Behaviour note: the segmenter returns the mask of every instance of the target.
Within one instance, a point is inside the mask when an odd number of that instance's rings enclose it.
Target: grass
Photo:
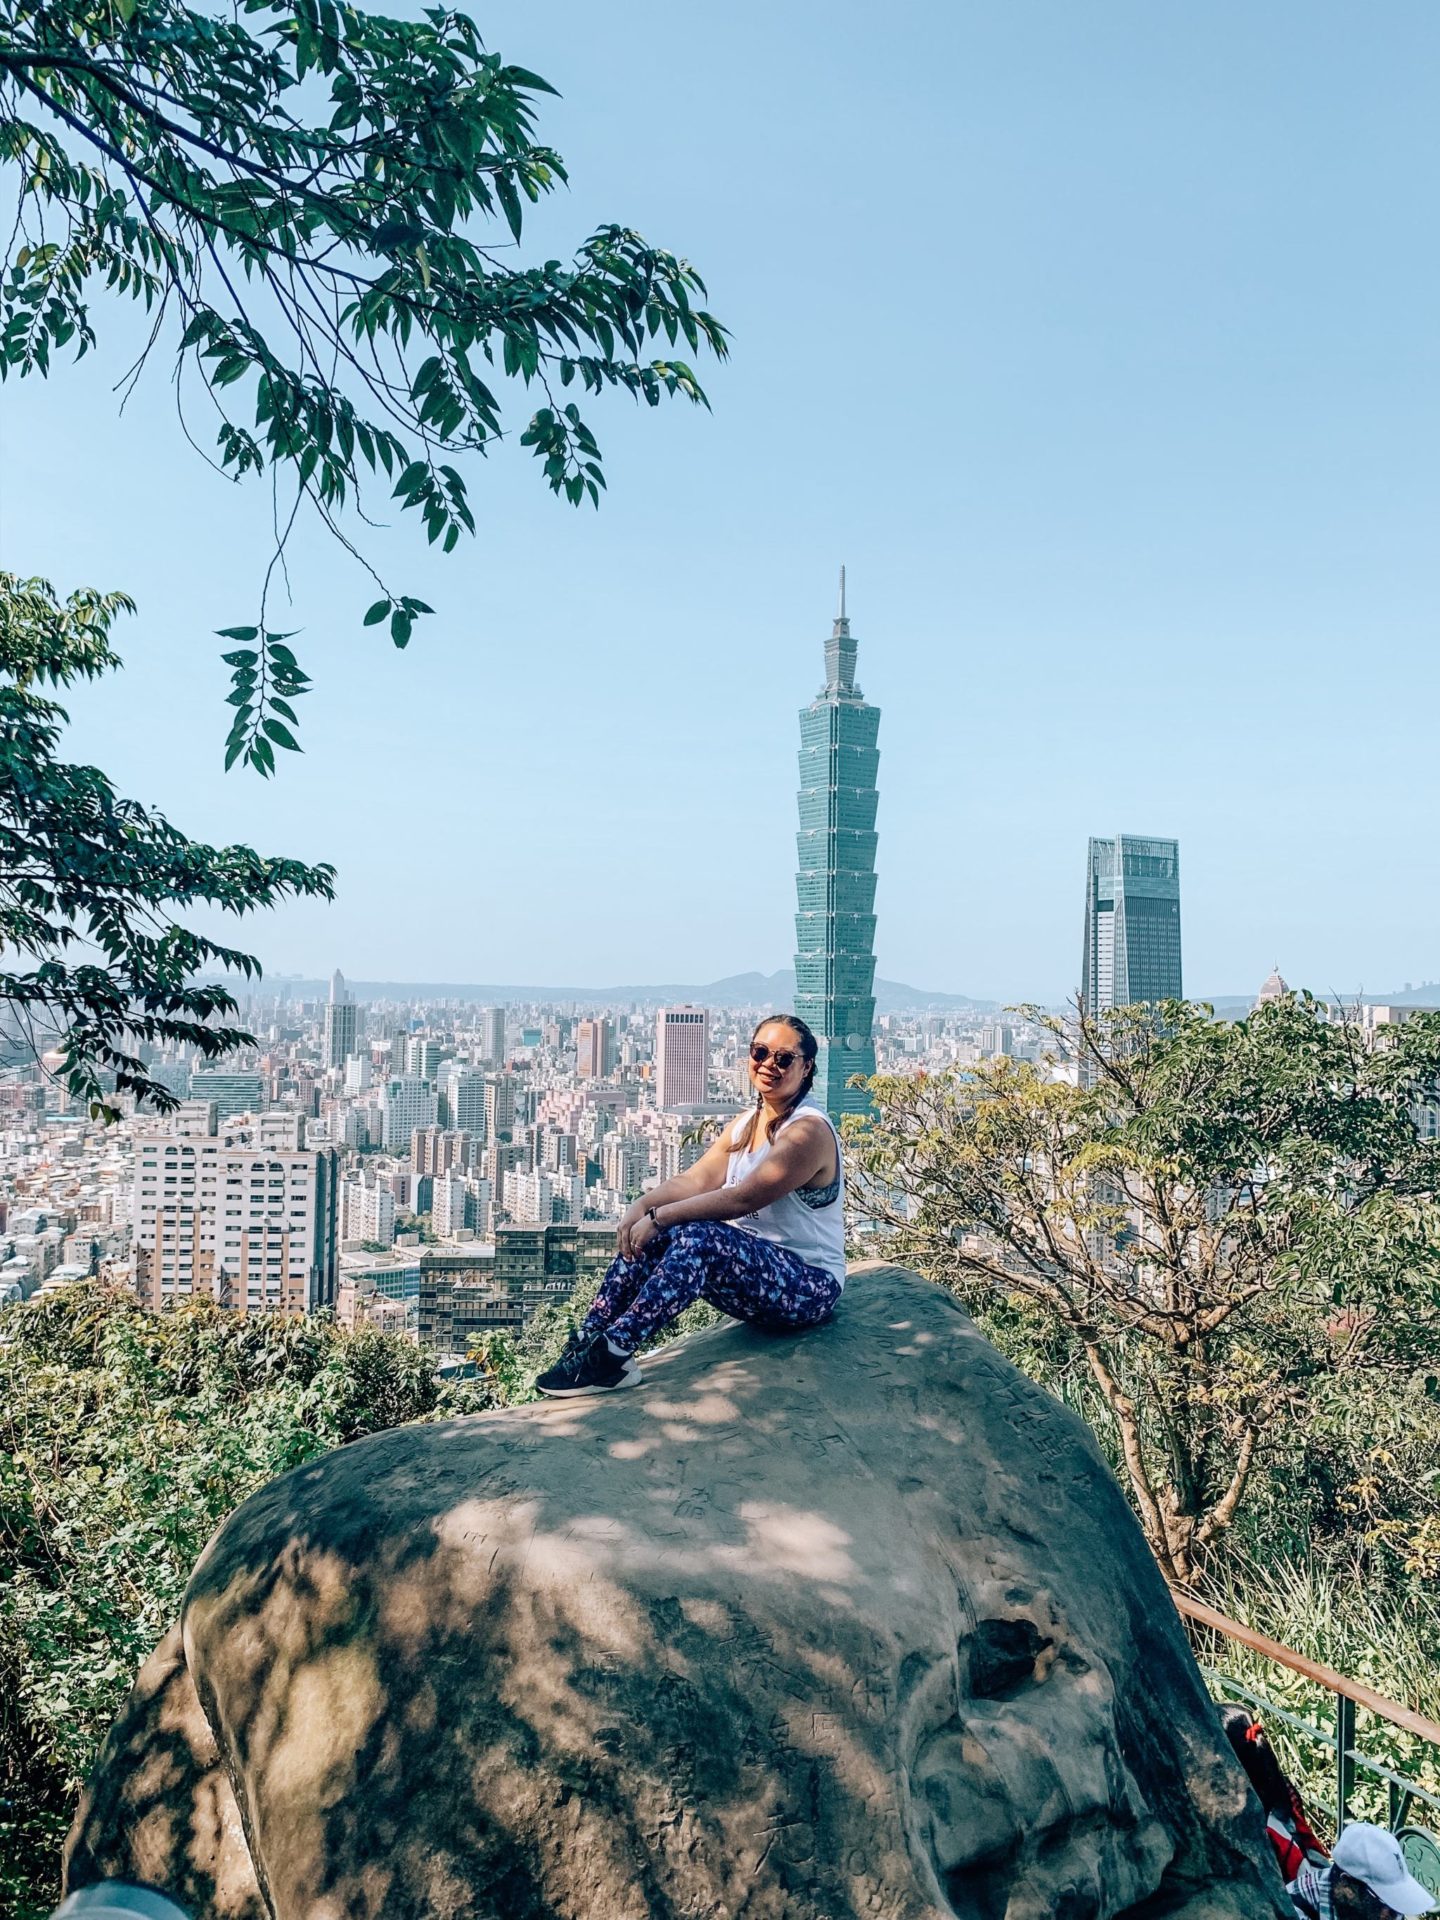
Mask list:
[[[1263,1558],[1233,1554],[1204,1597],[1231,1618],[1435,1721],[1440,1722],[1440,1595],[1417,1582],[1404,1588],[1377,1585],[1360,1555],[1317,1557],[1280,1553]],[[1201,1664],[1265,1697],[1277,1707],[1320,1730],[1324,1740],[1309,1737],[1259,1708],[1258,1715],[1287,1772],[1300,1790],[1323,1838],[1334,1839],[1335,1765],[1335,1697],[1325,1689],[1215,1633],[1191,1629]],[[1440,1750],[1360,1707],[1354,1749],[1440,1799]],[[1389,1823],[1388,1784],[1357,1765],[1350,1816]],[[1409,1821],[1440,1830],[1440,1808],[1415,1803]]]

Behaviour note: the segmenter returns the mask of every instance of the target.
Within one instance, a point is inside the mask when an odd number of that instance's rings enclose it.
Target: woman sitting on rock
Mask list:
[[[843,1174],[838,1132],[826,1112],[809,1097],[819,1048],[807,1024],[787,1014],[762,1021],[751,1037],[748,1065],[756,1096],[753,1109],[724,1131],[694,1166],[646,1193],[627,1210],[619,1229],[619,1255],[609,1269],[584,1322],[557,1363],[535,1381],[539,1390],[556,1397],[607,1392],[639,1384],[642,1377],[633,1357],[638,1347],[699,1298],[757,1328],[779,1332],[809,1328],[829,1318],[845,1283]]]

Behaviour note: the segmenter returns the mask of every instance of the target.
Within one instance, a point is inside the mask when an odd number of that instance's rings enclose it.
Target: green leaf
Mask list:
[[[372,626],[380,623],[391,613],[392,602],[387,598],[373,603],[364,616],[363,626]]]
[[[407,646],[411,637],[412,624],[411,615],[398,609],[391,618],[391,635],[393,643],[396,647],[402,649]]]
[[[259,629],[253,626],[248,627],[239,627],[217,630],[217,637],[236,640],[242,642],[254,642],[259,636]]]
[[[294,737],[281,721],[273,718],[266,718],[261,722],[264,733],[268,738],[287,750],[298,752],[302,751]]]
[[[504,71],[504,77],[514,85],[530,91],[541,92],[559,97],[557,90],[540,76],[520,66],[510,65]]]
[[[504,172],[494,175],[494,185],[513,238],[518,242],[521,238],[523,218],[520,202],[513,183]]]

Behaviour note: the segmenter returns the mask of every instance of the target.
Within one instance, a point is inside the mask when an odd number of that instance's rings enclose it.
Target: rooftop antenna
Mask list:
[[[846,606],[846,570],[842,564],[839,576],[838,606],[831,636],[825,647],[826,669],[826,684],[821,695],[838,693],[859,698],[861,692],[854,682],[856,658],[856,642],[851,635]]]

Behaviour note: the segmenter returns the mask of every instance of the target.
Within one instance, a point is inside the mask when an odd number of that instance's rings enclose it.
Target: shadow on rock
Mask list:
[[[195,1569],[181,1626],[150,1662],[106,1747],[70,1841],[70,1886],[126,1864],[205,1915],[307,1920],[553,1920],[939,1920],[1282,1919],[1288,1912],[1245,1780],[1224,1740],[1167,1592],[1120,1492],[1083,1425],[999,1357],[947,1295],[895,1267],[857,1268],[835,1322],[800,1339],[773,1340],[736,1326],[696,1335],[648,1358],[644,1388],[603,1400],[544,1404],[367,1438],[270,1484],[227,1521]]]

